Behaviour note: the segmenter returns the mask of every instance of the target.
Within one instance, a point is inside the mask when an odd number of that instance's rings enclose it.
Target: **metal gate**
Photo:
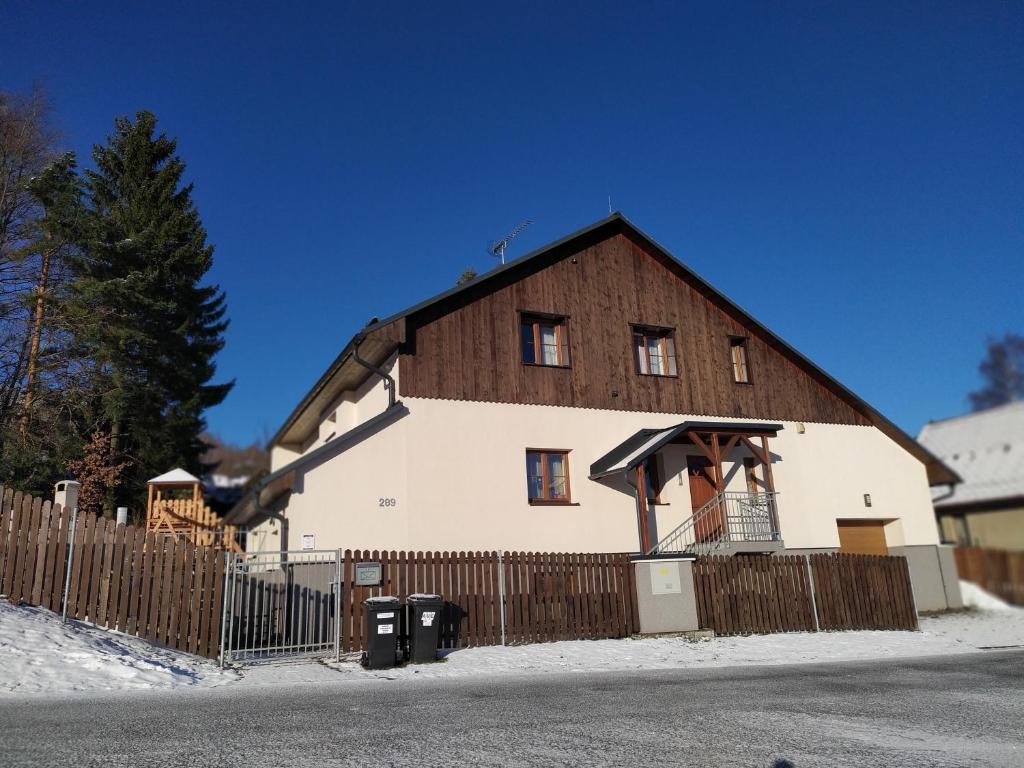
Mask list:
[[[341,557],[339,550],[306,550],[279,552],[231,553],[227,554],[221,646],[221,663],[265,661],[303,656],[340,656]]]

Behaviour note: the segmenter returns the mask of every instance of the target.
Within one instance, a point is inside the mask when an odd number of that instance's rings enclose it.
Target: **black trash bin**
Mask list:
[[[366,638],[363,664],[372,669],[381,669],[395,667],[397,659],[400,613],[400,601],[395,597],[384,596],[368,598],[364,602],[366,617]]]
[[[435,594],[413,594],[408,597],[407,609],[408,613],[409,659],[414,663],[432,662],[436,660],[436,655],[440,642],[441,615],[444,604],[443,597]]]

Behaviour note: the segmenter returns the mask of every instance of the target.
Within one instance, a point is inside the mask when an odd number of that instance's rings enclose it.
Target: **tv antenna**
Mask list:
[[[502,265],[505,265],[505,251],[510,242],[527,227],[534,222],[529,219],[525,219],[519,223],[516,227],[503,238],[491,244],[488,248],[488,252],[493,256],[500,259]]]

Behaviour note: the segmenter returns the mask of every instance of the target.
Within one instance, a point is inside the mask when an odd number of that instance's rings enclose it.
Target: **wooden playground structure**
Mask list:
[[[181,537],[197,546],[207,546],[226,551],[242,552],[238,527],[224,524],[221,517],[207,506],[203,497],[200,479],[181,469],[174,469],[147,482],[147,530]]]

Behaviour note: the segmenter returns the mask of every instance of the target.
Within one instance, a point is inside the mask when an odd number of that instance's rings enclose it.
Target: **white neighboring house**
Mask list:
[[[271,440],[272,469],[228,516],[228,522],[250,525],[250,551],[298,547],[444,551],[477,550],[674,553],[682,554],[833,551],[908,555],[920,608],[944,608],[959,601],[952,558],[939,545],[928,486],[958,482],[957,475],[902,431],[683,265],[618,213],[593,225],[385,320],[374,321],[356,334]]]
[[[933,499],[942,537],[946,543],[1019,551],[1024,551],[1024,400],[927,424],[917,439],[963,478],[963,482],[954,486],[935,489]]]

